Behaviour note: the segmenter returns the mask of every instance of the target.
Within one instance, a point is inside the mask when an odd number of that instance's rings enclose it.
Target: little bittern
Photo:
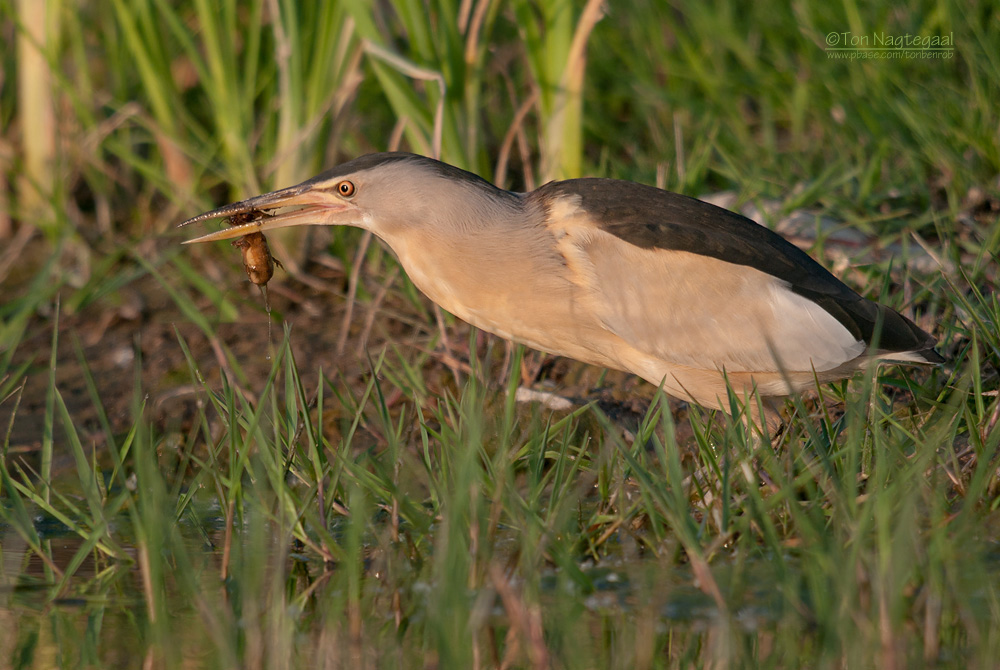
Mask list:
[[[728,409],[727,383],[740,395],[757,393],[765,399],[784,396],[820,383],[844,378],[876,361],[940,363],[933,337],[896,311],[862,297],[783,237],[737,214],[692,198],[626,181],[590,178],[551,182],[529,193],[506,192],[473,174],[435,160],[406,153],[381,153],[356,158],[300,184],[201,214],[182,224],[267,210],[272,214],[191,241],[220,240],[297,225],[352,225],[371,231],[390,247],[415,285],[443,308],[479,328],[540,350],[634,373],[671,394],[709,408]],[[763,404],[768,425],[775,427],[779,421],[773,401]]]

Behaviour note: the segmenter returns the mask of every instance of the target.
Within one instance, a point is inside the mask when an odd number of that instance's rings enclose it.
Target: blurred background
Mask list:
[[[561,647],[566,667],[683,667],[688,661],[781,664],[819,654],[834,664],[878,657],[883,665],[996,659],[998,606],[995,532],[976,539],[973,567],[949,553],[954,540],[997,525],[998,254],[1000,237],[1000,7],[995,1],[919,0],[894,5],[801,1],[779,6],[732,1],[432,0],[305,2],[290,0],[0,0],[0,434],[3,438],[3,560],[1,655],[14,654],[13,667],[43,667],[40,650],[82,650],[94,665],[120,660],[88,601],[143,603],[141,626],[111,606],[132,650],[153,664],[183,664],[157,587],[183,599],[207,586],[178,578],[179,564],[205,566],[229,579],[232,536],[267,555],[240,589],[285,589],[297,608],[323,590],[314,577],[334,562],[351,566],[328,614],[266,622],[266,607],[237,613],[228,603],[185,615],[188,635],[214,621],[192,647],[212,664],[288,666],[319,658],[382,663],[385,639],[407,651],[399,666],[546,665]],[[792,430],[806,444],[857,450],[824,476],[795,461],[773,485],[787,503],[760,504],[760,518],[736,518],[726,501],[738,498],[715,450],[733,440],[732,427],[673,401],[666,412],[677,424],[678,473],[630,481],[665,481],[677,498],[645,496],[649,509],[615,503],[614,489],[637,464],[587,442],[608,428],[586,413],[570,413],[561,445],[549,441],[543,410],[511,409],[519,383],[556,390],[642,432],[654,390],[630,377],[510,347],[439,312],[414,288],[385,249],[358,230],[295,230],[272,235],[271,251],[283,263],[264,298],[245,278],[237,251],[224,244],[181,247],[197,230],[175,228],[180,221],[224,203],[293,184],[357,155],[392,148],[433,155],[515,191],[578,175],[624,178],[711,200],[783,232],[862,293],[898,308],[937,336],[950,364],[937,372],[894,373],[876,394],[882,428],[868,428],[899,447],[882,501],[863,506],[875,438],[843,438],[843,388],[798,410],[825,425]],[[544,499],[564,491],[540,474],[563,449],[606,454],[578,466],[599,484],[596,504],[574,488],[559,519],[578,539],[553,550],[558,524],[532,536],[506,506],[504,477],[490,496],[470,483],[485,475],[460,457],[463,476],[431,459],[428,444],[468,444],[468,425],[484,430],[523,421],[510,483],[537,467]],[[679,615],[642,621],[648,602],[629,590],[633,608],[581,622],[537,580],[553,562],[565,570],[583,554],[596,564],[622,527],[651,533],[636,545],[682,570]],[[711,556],[741,536],[750,544],[721,570],[747,595],[741,556],[773,556],[820,541],[824,567],[789,575],[764,560],[785,609],[754,596],[766,628],[801,614],[779,654],[755,637],[743,647],[714,628],[733,592],[706,587]],[[383,610],[362,582],[383,542],[398,545],[400,505],[416,539],[393,588],[407,595],[429,575],[457,574],[449,621],[393,599]],[[250,484],[272,474],[272,489],[253,510],[281,528],[277,549],[241,525]],[[464,587],[500,598],[503,624],[482,615],[464,641],[451,656],[445,641],[471,617]],[[539,543],[500,562],[502,533],[476,544],[476,519],[492,530],[517,527]],[[891,549],[866,519],[903,516],[912,541]],[[303,553],[309,583],[260,581],[267,565],[296,565],[288,553]],[[406,454],[457,479],[400,484]],[[136,581],[110,595],[97,584],[111,557]],[[297,472],[297,459],[253,464],[268,448],[312,464],[287,492],[281,472]],[[462,541],[437,528],[448,500],[461,511]],[[182,542],[150,536],[198,508]],[[210,538],[209,558],[175,559],[193,536]],[[146,454],[157,487],[135,490],[138,454]],[[327,655],[332,620],[356,648]],[[855,560],[867,567],[837,573],[822,589],[809,577]],[[817,516],[804,518],[786,509],[797,496],[814,502]],[[696,621],[671,649],[662,625]],[[268,630],[253,644],[235,630],[249,621]],[[600,579],[575,571],[582,594],[593,595]],[[948,581],[962,572],[981,576],[981,590]],[[864,561],[833,550],[852,537]],[[582,652],[573,657],[571,640],[597,631]],[[312,637],[297,656],[288,631]],[[828,497],[842,484],[843,517]],[[69,607],[57,623],[38,612]],[[607,639],[638,641],[627,654]],[[827,598],[831,590],[852,594],[849,604]],[[474,422],[465,396],[482,399]],[[129,532],[112,528],[129,509]],[[493,570],[522,562],[523,574]],[[917,553],[921,567],[897,571]],[[56,605],[71,595],[90,605]],[[43,595],[23,600],[25,583]],[[213,494],[197,508],[199,487]]]

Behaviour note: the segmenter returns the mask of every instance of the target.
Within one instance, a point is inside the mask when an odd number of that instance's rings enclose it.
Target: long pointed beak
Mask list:
[[[253,232],[264,232],[280,228],[302,225],[326,225],[334,223],[349,223],[345,221],[334,221],[338,216],[356,208],[330,192],[318,188],[313,184],[305,183],[254,197],[201,214],[181,223],[179,227],[216,218],[229,218],[235,225],[183,242],[187,244],[216,241],[237,238]],[[285,207],[299,207],[291,211],[270,214],[266,211]]]

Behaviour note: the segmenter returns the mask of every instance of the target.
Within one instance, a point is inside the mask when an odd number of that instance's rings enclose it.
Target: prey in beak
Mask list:
[[[281,228],[303,225],[327,225],[341,222],[336,219],[353,208],[348,201],[323,188],[326,184],[310,180],[301,184],[233,203],[199,215],[182,222],[179,227],[213,219],[226,218],[230,227],[183,242],[189,244],[238,238],[253,233],[260,233]],[[269,213],[269,210],[295,208],[288,211]]]
[[[352,217],[356,209],[344,196],[353,195],[354,183],[341,181],[331,185],[327,180],[313,179],[301,184],[251,198],[201,214],[182,223],[181,227],[194,223],[223,217],[230,227],[183,242],[185,244],[234,239],[233,245],[241,250],[244,268],[249,279],[263,291],[273,275],[275,265],[282,265],[271,256],[264,232],[280,228],[302,225],[323,225],[342,222],[338,218]],[[344,184],[350,185],[350,193],[346,193]]]

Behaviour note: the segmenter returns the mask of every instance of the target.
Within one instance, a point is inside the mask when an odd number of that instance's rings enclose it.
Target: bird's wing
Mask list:
[[[584,179],[550,183],[531,194],[547,211],[546,221],[577,280],[589,293],[604,325],[635,348],[666,360],[695,367],[736,371],[829,370],[858,356],[878,337],[878,351],[922,351],[934,346],[928,335],[907,319],[858,295],[799,249],[771,231],[739,215],[701,201],[630,182],[601,179]]]

